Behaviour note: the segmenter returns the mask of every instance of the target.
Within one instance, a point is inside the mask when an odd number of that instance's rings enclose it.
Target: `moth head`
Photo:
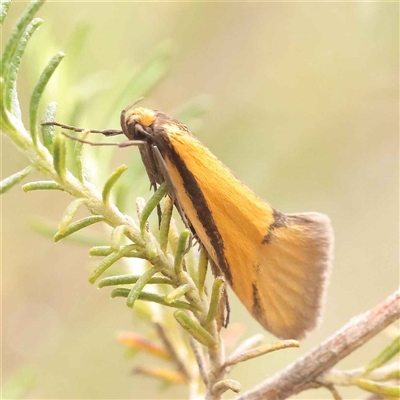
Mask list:
[[[124,133],[130,140],[141,139],[146,139],[151,132],[152,131],[151,126],[156,119],[156,115],[154,111],[146,108],[141,107],[135,109],[124,112],[121,115],[121,125]]]

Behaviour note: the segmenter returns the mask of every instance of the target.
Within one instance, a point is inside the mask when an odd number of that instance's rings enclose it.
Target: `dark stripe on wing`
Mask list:
[[[274,220],[272,224],[269,226],[267,235],[263,238],[262,243],[262,244],[266,244],[270,243],[274,235],[274,230],[279,228],[286,227],[286,219],[284,214],[274,209],[273,212],[273,216]]]
[[[253,282],[252,287],[252,293],[253,301],[252,312],[256,319],[260,322],[264,320],[264,317],[262,308],[260,300],[259,293],[257,286]]]
[[[199,220],[202,224],[208,236],[217,256],[217,265],[231,286],[233,283],[233,277],[229,266],[224,254],[224,243],[221,235],[217,227],[212,214],[209,209],[207,202],[192,172],[187,167],[185,163],[169,142],[167,133],[159,130],[157,135],[155,137],[156,144],[163,156],[166,155],[175,166],[182,178],[185,190],[190,198],[195,209]]]

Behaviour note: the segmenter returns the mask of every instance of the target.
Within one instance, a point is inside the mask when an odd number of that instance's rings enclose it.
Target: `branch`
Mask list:
[[[400,317],[400,288],[384,301],[372,309],[360,315],[353,318],[341,329],[317,347],[284,369],[250,390],[237,397],[236,400],[250,400],[264,398],[271,400],[278,400],[285,399],[292,395],[300,392],[316,381],[318,377],[329,370],[342,359],[354,351],[385,328],[390,324]]]

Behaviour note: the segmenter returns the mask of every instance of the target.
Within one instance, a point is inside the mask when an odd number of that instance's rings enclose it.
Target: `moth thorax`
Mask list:
[[[155,121],[156,117],[155,112],[152,110],[145,108],[137,108],[133,110],[132,111],[128,118],[128,124],[133,123],[139,124],[145,127],[149,126]]]

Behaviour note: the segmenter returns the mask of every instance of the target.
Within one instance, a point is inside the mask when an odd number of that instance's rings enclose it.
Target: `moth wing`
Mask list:
[[[265,328],[278,337],[299,339],[318,324],[331,265],[333,245],[333,234],[329,219],[326,215],[313,212],[308,213],[285,214],[285,224],[281,227],[274,229],[267,243],[260,244],[258,250],[257,283],[252,285],[253,302],[251,311],[253,315]]]

